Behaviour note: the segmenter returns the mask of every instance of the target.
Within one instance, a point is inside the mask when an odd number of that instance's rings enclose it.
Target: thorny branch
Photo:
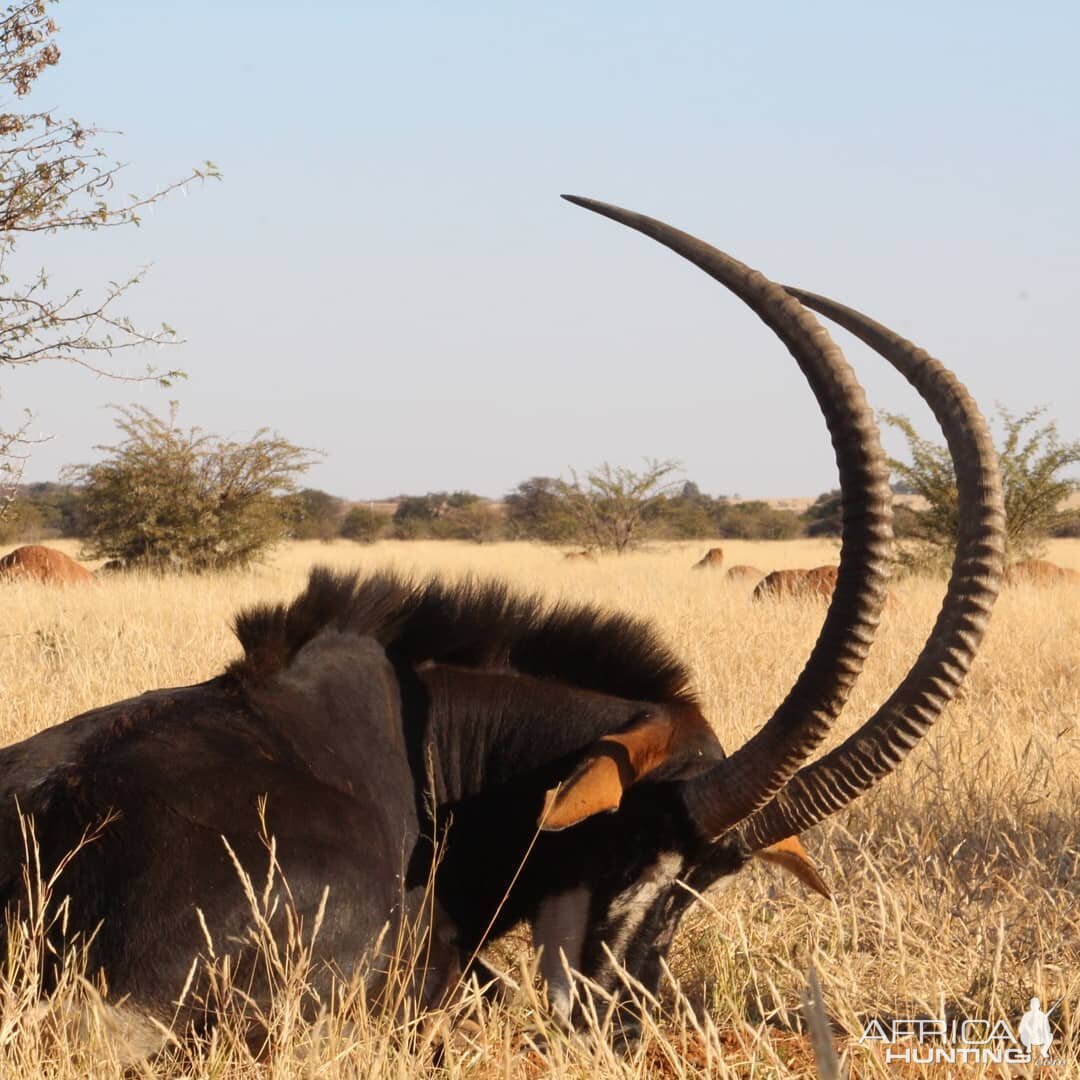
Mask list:
[[[34,438],[29,435],[29,429],[33,418],[30,412],[26,410],[22,423],[13,431],[7,432],[0,431],[0,520],[4,519],[18,492],[27,461],[30,455],[30,447],[46,440],[42,438]]]
[[[116,185],[125,164],[114,160],[98,143],[113,132],[55,116],[53,110],[17,111],[15,103],[29,94],[40,74],[59,63],[58,27],[48,13],[49,0],[25,0],[9,5],[0,18],[0,371],[50,360],[67,362],[101,376],[128,382],[153,381],[166,386],[184,375],[179,369],[160,371],[148,365],[145,372],[133,374],[114,372],[105,361],[117,351],[145,345],[177,344],[176,331],[164,323],[157,329],[141,328],[118,309],[118,302],[144,278],[145,269],[122,281],[109,283],[100,298],[87,299],[82,289],[54,294],[45,269],[26,280],[14,281],[8,271],[18,239],[31,234],[51,234],[70,229],[92,230],[140,223],[140,211],[193,181],[221,177],[212,161],[148,194],[117,196]],[[25,425],[0,437],[0,520],[4,516],[23,470],[31,441]]]

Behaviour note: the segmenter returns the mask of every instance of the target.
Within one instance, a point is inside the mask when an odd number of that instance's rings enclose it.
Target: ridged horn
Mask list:
[[[837,586],[815,648],[793,688],[762,729],[734,754],[704,775],[683,785],[686,804],[697,829],[707,838],[717,837],[775,796],[823,739],[842,708],[863,665],[880,617],[891,554],[891,502],[887,470],[875,420],[851,368],[819,322],[781,287],[712,246],[655,219],[600,202],[566,195],[564,199],[646,234],[684,257],[736,294],[779,336],[808,379],[830,431],[839,471],[842,494],[843,540]]]
[[[929,404],[945,435],[958,481],[959,527],[956,552],[945,600],[929,638],[910,672],[876,713],[840,746],[800,771],[774,801],[745,822],[739,830],[751,850],[759,850],[787,836],[802,832],[857,798],[894,769],[927,732],[961,684],[973,660],[997,594],[1004,562],[1004,504],[996,456],[987,426],[971,396],[955,375],[921,348],[859,312],[812,293],[789,288],[801,302],[852,332],[899,370]]]

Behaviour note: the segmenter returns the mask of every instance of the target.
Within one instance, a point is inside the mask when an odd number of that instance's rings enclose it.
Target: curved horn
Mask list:
[[[928,402],[945,434],[957,477],[959,504],[959,528],[956,552],[947,593],[936,623],[916,663],[886,703],[842,745],[800,771],[772,803],[746,821],[740,830],[751,850],[759,850],[783,838],[803,831],[849,803],[894,769],[929,729],[964,679],[981,640],[998,590],[1004,561],[1004,505],[995,452],[987,427],[973,399],[954,374],[922,349],[860,313],[822,297],[794,288],[788,290],[803,303],[848,329],[897,368]]]
[[[736,294],[781,338],[809,381],[832,436],[843,495],[843,541],[837,586],[817,643],[792,690],[764,727],[730,758],[684,786],[687,807],[699,831],[711,839],[771,800],[822,740],[842,708],[866,658],[885,598],[885,582],[891,554],[891,501],[887,469],[875,421],[852,371],[821,325],[781,287],[710,245],[652,218],[592,200],[563,195],[565,199],[642,232],[689,260]]]

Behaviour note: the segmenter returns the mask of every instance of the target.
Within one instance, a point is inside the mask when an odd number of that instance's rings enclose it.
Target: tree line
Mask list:
[[[520,540],[616,549],[614,544],[595,543],[595,534],[583,527],[559,489],[559,478],[535,477],[522,482],[501,500],[492,500],[466,490],[395,496],[376,501],[352,502],[319,489],[307,488],[271,495],[264,508],[275,518],[276,539],[331,541],[340,538],[368,544],[377,540],[461,540],[479,543]],[[648,506],[623,549],[641,541],[683,539],[788,539],[803,536],[839,536],[838,501],[832,492],[821,496],[806,513],[775,508],[763,501],[704,495],[691,481],[674,494],[660,496]],[[80,539],[120,531],[108,505],[121,502],[119,491],[104,492],[73,482],[42,482],[20,485],[7,516],[0,523],[0,543],[33,542],[63,537]],[[125,526],[133,532],[150,528],[179,534],[197,525],[176,508],[160,515],[141,504],[137,520]],[[819,506],[831,506],[835,500],[837,515],[819,516]],[[101,557],[121,554],[111,544]],[[253,520],[247,521],[248,532],[260,532]],[[611,518],[611,529],[619,529],[619,518]],[[600,509],[600,528],[607,524]]]
[[[72,536],[83,540],[85,557],[106,559],[116,568],[201,571],[247,565],[262,558],[275,543],[289,539],[347,539],[355,541],[437,539],[473,541],[530,540],[621,552],[643,541],[711,539],[779,540],[840,535],[842,506],[839,491],[823,493],[803,512],[774,507],[763,501],[703,493],[693,481],[678,481],[678,463],[647,460],[640,470],[606,464],[580,475],[529,478],[497,502],[465,490],[399,496],[379,504],[355,504],[299,482],[319,455],[265,429],[243,442],[179,425],[176,403],[163,418],[142,406],[117,408],[116,426],[122,438],[114,445],[98,447],[100,460],[66,469],[64,482],[21,485],[0,519],[0,543]],[[1080,536],[1080,514],[1062,506],[1079,485],[1060,473],[1080,461],[1080,442],[1065,442],[1038,411],[1017,416],[1001,411],[1004,434],[999,450],[1005,487],[1010,555],[1029,558],[1045,536]],[[896,506],[895,526],[904,559],[917,569],[943,565],[949,559],[956,531],[956,489],[947,449],[920,438],[905,417],[885,416],[907,439],[911,462],[891,461],[898,489],[921,496],[920,507]]]

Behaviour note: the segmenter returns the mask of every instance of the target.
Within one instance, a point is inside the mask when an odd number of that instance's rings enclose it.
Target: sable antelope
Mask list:
[[[718,547],[711,547],[705,554],[692,568],[697,569],[720,569],[723,563],[724,556],[722,548]]]
[[[726,574],[726,579],[733,583],[746,583],[757,582],[764,576],[762,572],[755,567],[743,564],[739,564],[729,568]]]
[[[1035,559],[1018,561],[1006,567],[1003,580],[1005,585],[1028,584],[1046,586],[1074,583],[1080,583],[1080,572],[1069,568],[1060,567],[1047,561]]]
[[[792,569],[772,571],[761,580],[756,587],[753,594],[754,600],[817,597],[828,600],[832,595],[838,579],[838,568],[831,566],[823,566],[810,569]]]
[[[590,550],[580,550],[582,551],[569,552],[564,555],[564,561],[583,561],[596,562],[596,557]]]
[[[68,933],[94,931],[89,960],[132,1005],[167,1021],[201,939],[197,906],[216,942],[241,941],[248,910],[220,837],[250,866],[262,858],[253,823],[256,801],[268,793],[267,821],[297,909],[309,919],[330,885],[329,913],[315,955],[346,974],[363,960],[372,985],[380,978],[379,930],[428,913],[435,944],[416,980],[416,995],[432,1002],[484,939],[524,919],[543,948],[541,965],[555,1013],[572,1019],[577,973],[617,995],[622,984],[612,961],[655,991],[666,951],[693,895],[760,856],[787,866],[820,892],[827,889],[795,837],[851,802],[898,766],[953,697],[974,658],[997,592],[1003,557],[1003,506],[993,447],[977,407],[953,374],[917,347],[864,316],[815,295],[783,288],[709,245],[656,220],[598,202],[569,199],[658,240],[734,291],[781,338],[812,386],[835,447],[843,493],[843,543],[835,590],[816,645],[790,693],[756,735],[727,757],[704,716],[685,667],[649,626],[631,616],[513,597],[500,585],[411,584],[386,575],[360,581],[316,571],[303,594],[287,606],[255,608],[236,620],[244,657],[202,685],[153,692],[82,715],[0,752],[0,885],[10,910],[23,903],[17,804],[34,817],[46,872],[94,822],[119,814],[64,870]],[[889,699],[846,742],[811,762],[852,690],[880,617],[891,548],[889,476],[872,413],[852,372],[809,308],[821,311],[868,342],[911,381],[935,412],[954,455],[960,504],[958,550],[942,611],[917,662]],[[237,943],[237,969],[251,972],[255,997],[268,993],[248,948]],[[435,884],[432,906],[420,900],[429,875]]]
[[[30,579],[49,584],[75,584],[94,580],[93,574],[86,568],[62,552],[41,545],[28,545],[17,548],[0,559],[0,580]]]

